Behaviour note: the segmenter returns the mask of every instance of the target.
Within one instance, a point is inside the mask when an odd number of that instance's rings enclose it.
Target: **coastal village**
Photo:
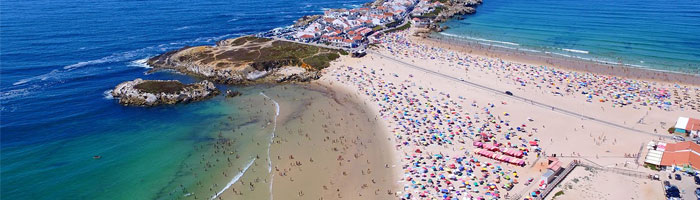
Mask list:
[[[323,15],[308,16],[301,19],[293,26],[282,28],[277,28],[267,32],[257,34],[257,36],[306,43],[312,43],[341,48],[361,50],[365,48],[368,44],[375,43],[381,34],[389,30],[398,30],[407,28],[411,24],[417,27],[428,27],[447,6],[444,2],[452,2],[443,0],[388,0],[369,3],[363,7],[348,9],[331,9],[325,10]],[[481,1],[469,0],[453,2],[459,7],[471,8]]]

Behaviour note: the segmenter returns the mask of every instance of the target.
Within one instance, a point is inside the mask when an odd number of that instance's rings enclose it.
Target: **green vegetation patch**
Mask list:
[[[435,8],[434,9],[434,10],[428,13],[426,13],[422,16],[425,17],[435,17],[439,15],[444,9],[443,7],[437,7]]]
[[[564,195],[564,191],[562,190],[563,191],[559,191],[556,193],[555,194],[553,197],[553,199],[559,196]]]
[[[160,93],[173,94],[177,93],[187,86],[178,81],[145,81],[134,86],[134,88],[148,93]]]
[[[386,25],[386,27],[394,27],[399,25],[401,23],[398,21],[394,21]]]
[[[656,171],[660,171],[660,170],[656,165],[648,164],[650,163],[645,163],[644,166],[646,168],[648,168]]]
[[[202,64],[219,68],[242,66],[248,64],[257,70],[269,70],[285,66],[301,66],[305,63],[311,66],[310,69],[322,69],[329,66],[329,62],[338,58],[338,54],[345,55],[349,55],[346,51],[319,47],[305,44],[254,37],[255,36],[245,36],[243,37],[217,42],[217,46],[206,46],[188,47],[178,50],[169,52],[149,59],[148,64],[155,66],[173,67],[177,64],[168,63],[173,60],[184,64],[193,63]],[[176,56],[171,60],[168,59],[172,56]]]
[[[409,28],[410,28],[411,24],[411,22],[409,22],[404,25],[391,30],[388,30],[387,33],[389,33],[399,31],[405,30]]]
[[[330,66],[330,62],[340,57],[337,53],[322,53],[324,54],[320,54],[310,57],[306,58],[302,61],[307,64],[314,68],[314,69],[319,70],[326,68]]]

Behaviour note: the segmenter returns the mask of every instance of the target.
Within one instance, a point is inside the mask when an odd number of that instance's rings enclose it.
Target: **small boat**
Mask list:
[[[92,157],[94,158],[92,159],[99,159],[102,157],[98,155],[96,155]]]

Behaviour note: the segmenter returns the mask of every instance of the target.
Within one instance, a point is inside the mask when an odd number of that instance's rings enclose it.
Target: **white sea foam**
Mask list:
[[[572,52],[585,54],[589,54],[589,51],[582,50],[572,49],[568,49],[564,48],[561,50]]]
[[[106,99],[110,100],[114,99],[114,95],[113,97],[112,92],[114,90],[110,89],[103,92],[103,98]]]
[[[46,80],[53,77],[56,77],[61,71],[57,69],[55,69],[50,72],[45,74],[44,74],[28,78],[22,79],[12,84],[15,85],[21,85],[32,81],[41,80]]]
[[[147,64],[148,58],[147,56],[146,58],[136,60],[129,62],[131,63],[127,66],[139,67],[146,68],[153,68]]]
[[[5,91],[0,92],[0,100],[3,100],[10,99],[18,97],[25,96],[29,94],[31,90],[38,88],[40,86],[35,85],[34,86],[26,88],[16,89]]]
[[[452,37],[467,39],[471,40],[487,42],[492,43],[506,44],[507,45],[519,46],[521,44],[511,42],[503,41],[491,40],[482,38],[478,38],[474,37],[464,36],[441,32],[440,34]]]
[[[177,31],[190,29],[194,27],[195,26],[182,26],[184,27],[180,27],[173,30],[176,30]]]
[[[560,53],[552,52],[552,54],[559,55],[560,56],[569,57],[569,58],[574,56],[566,54]]]
[[[219,196],[239,180],[245,173],[254,162],[255,160],[255,158],[254,158],[244,167],[242,172],[241,172],[235,176],[234,176],[230,182],[228,182],[226,186],[214,196],[212,196],[210,200],[212,200],[218,197]]]
[[[184,45],[188,45],[202,43],[209,43],[223,39],[228,37],[242,35],[240,34],[226,34],[221,36],[209,37],[201,37],[191,40],[186,40],[151,46],[143,48],[114,54],[94,60],[84,61],[65,66],[61,69],[54,69],[48,73],[22,79],[12,84],[15,85],[21,85],[35,81],[45,81],[49,79],[63,79],[77,73],[68,73],[71,71],[88,66],[109,63],[122,62],[149,55],[149,54],[166,51],[182,47]]]
[[[518,50],[522,51],[533,52],[537,53],[541,53],[542,51],[530,49],[524,48],[519,48]]]
[[[272,192],[272,188],[274,173],[271,173],[271,167],[272,169],[271,162],[271,157],[270,153],[271,145],[275,136],[276,129],[277,125],[277,117],[279,116],[280,108],[279,104],[273,99],[268,96],[262,92],[260,92],[260,95],[264,96],[266,98],[271,100],[275,105],[275,115],[273,119],[273,130],[271,134],[270,140],[268,144],[267,153],[268,168],[268,172],[271,176],[270,187],[269,185],[270,193],[270,199],[272,200],[273,199]]]
[[[116,53],[102,58],[88,61],[84,61],[69,65],[63,67],[63,69],[69,70],[86,66],[91,65],[107,63],[119,62],[134,58],[135,57],[141,54],[145,51],[149,50],[149,48],[141,48],[143,49],[139,49],[120,53]]]

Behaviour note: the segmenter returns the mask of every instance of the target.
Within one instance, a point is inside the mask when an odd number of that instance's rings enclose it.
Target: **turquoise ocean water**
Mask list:
[[[571,0],[534,0],[530,1],[512,0],[485,0],[474,15],[467,16],[462,20],[453,20],[444,24],[451,27],[439,35],[456,37],[460,39],[505,48],[515,48],[527,51],[546,52],[558,56],[575,57],[612,63],[623,63],[629,66],[689,73],[700,74],[700,1],[690,0],[668,1],[634,0],[591,0],[587,1]]]

